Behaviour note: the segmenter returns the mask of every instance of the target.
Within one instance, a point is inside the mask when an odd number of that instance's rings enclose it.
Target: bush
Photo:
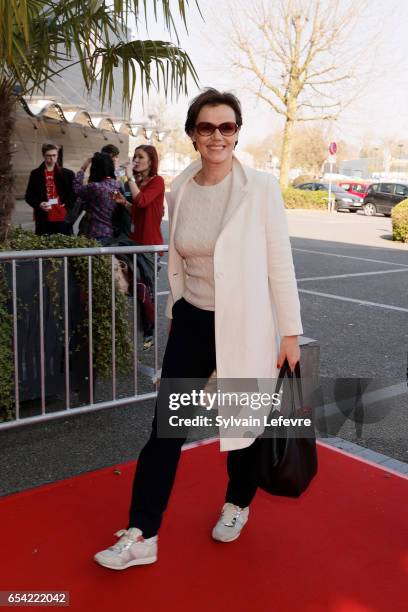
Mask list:
[[[302,183],[311,182],[315,180],[312,175],[308,175],[304,174],[306,175],[300,175],[295,178],[292,182],[293,187],[294,186]]]
[[[310,191],[298,189],[292,187],[288,187],[283,190],[283,196],[285,208],[290,209],[308,209],[327,210],[328,194],[326,191]]]
[[[392,209],[391,217],[392,217],[393,236],[393,240],[408,243],[408,199],[401,202]]]
[[[93,324],[94,364],[95,372],[102,377],[111,375],[112,341],[111,318],[111,256],[96,256],[92,260],[93,300]],[[0,269],[0,420],[13,418],[14,394],[13,320],[10,311],[11,292],[7,279],[5,269],[6,264],[2,263]],[[37,236],[30,232],[20,229],[14,229],[6,242],[0,244],[0,251],[42,250],[47,249],[100,247],[96,241],[81,237],[59,235],[47,236]],[[132,340],[128,322],[128,304],[126,296],[116,288],[115,294],[116,316],[116,358],[118,371],[125,372],[129,369],[130,358],[132,354]],[[56,310],[59,303],[58,284],[56,280],[63,264],[63,258],[51,260],[51,272],[44,275],[44,282],[50,290],[52,305],[56,318],[62,322],[62,313]],[[88,266],[87,255],[69,258],[70,266],[81,290],[85,304],[87,304],[88,280]],[[85,340],[88,336],[88,321],[87,316],[79,332]],[[61,336],[63,333],[63,326],[61,326]],[[33,296],[36,301],[39,296]]]

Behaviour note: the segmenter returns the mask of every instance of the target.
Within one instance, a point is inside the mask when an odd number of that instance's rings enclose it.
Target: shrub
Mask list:
[[[95,372],[102,377],[109,376],[111,372],[112,344],[111,315],[111,256],[98,256],[92,258],[93,304],[93,323],[94,363]],[[10,313],[10,303],[11,291],[7,281],[4,266],[8,264],[0,264],[0,420],[13,418],[14,396],[13,322]],[[67,248],[82,248],[100,246],[96,241],[82,237],[58,235],[48,236],[37,236],[30,232],[20,229],[14,229],[6,242],[0,244],[0,250],[5,251],[37,250]],[[116,317],[116,359],[118,370],[124,372],[128,369],[132,352],[131,330],[129,329],[126,296],[116,288],[115,295]],[[63,264],[63,258],[51,260],[51,272],[44,275],[44,283],[48,285],[56,318],[61,321],[63,316],[59,310],[59,298],[56,278]],[[88,280],[88,265],[87,256],[69,257],[69,263],[87,304]],[[88,335],[88,321],[87,316],[79,333],[86,339]],[[33,296],[37,301],[39,296]]]
[[[293,179],[292,184],[294,186],[302,183],[311,182],[315,180],[311,175],[305,175],[300,175]]]
[[[285,208],[292,209],[310,209],[327,210],[328,194],[326,191],[310,191],[298,189],[292,187],[288,187],[283,190],[283,197],[285,205]]]
[[[408,243],[408,199],[401,202],[392,209],[391,218],[392,216],[393,240]]]

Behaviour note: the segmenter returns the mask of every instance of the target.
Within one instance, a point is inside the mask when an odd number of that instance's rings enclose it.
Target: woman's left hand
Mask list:
[[[296,336],[284,336],[281,341],[279,357],[278,358],[277,367],[281,368],[286,358],[288,362],[291,370],[293,371],[297,362],[300,360],[300,351],[298,339],[297,334]]]

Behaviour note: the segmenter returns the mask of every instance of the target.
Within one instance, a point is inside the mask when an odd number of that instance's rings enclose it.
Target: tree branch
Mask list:
[[[250,64],[250,70],[261,82],[264,86],[277,96],[279,100],[284,103],[284,97],[281,93],[279,89],[273,85],[271,81],[266,77],[265,73],[260,70],[256,62],[252,51],[247,41],[241,41],[239,48],[245,53]]]
[[[317,77],[337,69],[339,68],[333,64],[334,65],[332,65],[328,67],[323,70],[312,73],[309,73],[307,76],[307,80],[313,78]]]
[[[271,51],[279,58],[284,65],[287,70],[290,70],[290,62],[288,59],[287,55],[285,55],[280,47],[279,43],[274,44],[276,43],[272,38],[271,33],[270,35],[268,24],[258,24],[258,28],[264,35]],[[279,49],[275,46],[278,45]]]
[[[314,85],[312,86],[321,85],[327,85],[331,84],[345,80],[350,80],[353,76],[348,74],[347,75],[343,75],[336,78],[333,78],[329,80],[323,81],[312,82],[308,81],[304,84],[307,85]]]
[[[280,108],[269,98],[259,90],[249,86],[247,86],[247,89],[257,97],[263,100],[269,104],[277,113],[282,115],[286,117],[288,115],[287,114],[285,110]]]
[[[318,104],[302,102],[298,106],[298,110],[302,107],[315,108],[332,108],[341,106],[341,102],[330,104]]]
[[[308,117],[299,117],[298,116],[297,121],[301,122],[316,121],[337,120],[338,118],[338,112],[337,114],[327,115]]]

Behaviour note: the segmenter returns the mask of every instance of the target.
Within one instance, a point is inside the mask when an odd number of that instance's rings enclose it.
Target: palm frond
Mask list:
[[[123,89],[121,93],[125,104],[131,104],[139,77],[142,91],[150,92],[151,87],[162,90],[167,98],[169,91],[177,93],[187,92],[188,78],[192,78],[197,85],[198,77],[194,67],[187,53],[171,43],[162,41],[144,40],[138,40],[108,47],[96,49],[93,58],[95,71],[97,61],[101,61],[100,82],[100,92],[102,103],[113,98],[114,89],[114,79],[116,70],[121,66],[123,77]]]
[[[30,93],[43,89],[48,80],[54,80],[63,70],[76,63],[80,65],[85,88],[89,91],[100,80],[100,93],[103,103],[111,100],[115,92],[115,77],[121,70],[123,78],[123,89],[121,93],[125,106],[131,103],[137,86],[144,92],[149,92],[151,87],[163,88],[165,95],[186,91],[189,77],[197,84],[197,74],[187,53],[172,43],[160,41],[128,41],[126,31],[127,18],[130,12],[139,18],[142,10],[146,20],[148,7],[153,6],[154,17],[158,19],[160,11],[167,28],[175,30],[173,13],[168,0],[114,0],[109,6],[99,0],[89,0],[85,3],[81,0],[0,0],[0,9],[8,7],[4,14],[6,18],[2,25],[5,36],[0,44],[0,78],[5,77],[13,79],[20,84],[23,90]],[[178,0],[178,11],[185,24],[187,0]]]

